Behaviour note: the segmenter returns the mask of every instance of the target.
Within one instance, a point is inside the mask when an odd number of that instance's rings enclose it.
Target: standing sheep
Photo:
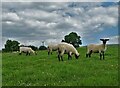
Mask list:
[[[76,49],[72,44],[68,44],[68,43],[63,42],[59,44],[58,45],[58,59],[60,62],[60,57],[63,62],[63,58],[62,57],[64,53],[67,53],[68,55],[68,61],[71,57],[72,59],[72,54],[74,54],[76,59],[78,59],[79,55],[78,51]]]
[[[48,45],[48,49],[47,47],[48,51],[48,55],[52,54],[52,51],[56,51],[58,49],[57,44],[52,44]]]
[[[33,53],[34,55],[38,54],[33,50],[31,49],[33,48],[27,47],[20,47],[20,50],[19,55],[23,54],[21,53],[26,53],[26,55],[30,55],[30,53]]]
[[[86,57],[89,57],[87,56],[91,57],[91,54],[94,53],[100,53],[100,61],[103,55],[103,60],[104,58],[104,53],[106,50],[107,49],[106,42],[110,40],[108,39],[100,39],[103,43],[104,44],[94,45],[96,44],[91,44],[87,46],[87,52]]]

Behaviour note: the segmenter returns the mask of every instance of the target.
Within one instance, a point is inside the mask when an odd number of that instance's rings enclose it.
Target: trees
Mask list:
[[[65,39],[61,41],[64,42],[66,42],[71,44],[75,47],[80,47],[78,46],[82,44],[82,43],[80,39],[81,37],[76,34],[78,33],[72,32],[70,34],[65,36],[64,38]]]
[[[10,51],[18,51],[19,49],[19,44],[21,44],[17,41],[13,40],[14,41],[10,40],[7,40],[5,46],[5,51],[9,52]]]
[[[31,48],[35,51],[38,50],[38,47],[31,45],[25,47],[30,47]]]
[[[42,41],[42,44],[39,48],[39,50],[47,50],[47,47],[43,44],[46,42]]]
[[[47,47],[43,46],[41,46],[40,45],[39,50],[47,50]]]
[[[27,46],[23,45],[21,45],[19,46],[20,43],[18,41],[14,40],[13,41],[11,40],[7,40],[5,45],[5,49],[2,49],[2,51],[9,52],[15,51],[19,51],[19,47],[25,46],[26,47],[30,47],[34,50],[36,50],[34,51],[38,50],[38,48],[32,45]]]

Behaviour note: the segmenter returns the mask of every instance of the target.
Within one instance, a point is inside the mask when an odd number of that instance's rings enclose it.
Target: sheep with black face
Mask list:
[[[19,55],[23,54],[21,53],[26,53],[26,55],[30,55],[32,52],[35,56],[36,55],[38,54],[33,50],[31,49],[33,48],[27,47],[23,47],[25,46],[21,47],[20,46]]]
[[[108,39],[99,39],[104,43],[102,44],[97,45],[95,44],[91,44],[87,46],[87,52],[86,57],[91,57],[91,54],[94,53],[100,53],[100,61],[103,56],[103,60],[104,58],[104,52],[106,51],[107,47],[106,42],[110,40]]]
[[[58,45],[58,59],[60,62],[60,57],[63,62],[63,58],[62,57],[64,53],[67,53],[68,55],[68,61],[71,57],[72,59],[72,54],[74,54],[76,59],[78,59],[79,55],[78,51],[76,49],[72,44],[68,44],[68,43],[63,42],[59,44]]]

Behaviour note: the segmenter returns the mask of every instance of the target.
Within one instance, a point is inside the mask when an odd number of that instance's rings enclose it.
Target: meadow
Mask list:
[[[18,55],[18,53],[2,53],[2,86],[117,86],[118,84],[118,45],[109,45],[106,52],[105,53],[105,60],[100,60],[99,58],[99,54],[92,54],[92,56],[91,58],[87,58],[85,57],[86,51],[86,47],[82,47],[78,48],[80,55],[79,59],[75,59],[74,55],[73,57],[72,55],[72,60],[68,60],[67,57],[67,55],[64,55],[64,61],[58,61],[56,52],[49,56],[47,55],[47,51],[45,50],[36,52],[39,54],[35,55],[29,55],[31,56],[22,55]]]

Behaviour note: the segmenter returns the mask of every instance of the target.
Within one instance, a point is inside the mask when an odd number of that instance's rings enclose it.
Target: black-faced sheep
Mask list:
[[[20,47],[20,50],[19,55],[23,54],[21,53],[26,53],[26,55],[30,55],[30,53],[33,53],[34,55],[38,54],[33,50],[31,49],[33,48],[27,47]]]
[[[63,42],[59,44],[58,45],[58,59],[60,62],[60,57],[63,62],[63,58],[62,57],[64,53],[67,53],[68,55],[68,61],[71,57],[72,59],[72,54],[74,54],[76,59],[78,59],[79,55],[78,51],[76,49],[72,44],[68,44],[68,43]]]
[[[91,54],[94,53],[100,53],[100,61],[102,57],[102,55],[104,60],[104,52],[106,51],[107,45],[106,47],[106,42],[110,40],[108,39],[99,39],[104,43],[102,44],[97,45],[95,44],[91,44],[87,46],[87,52],[86,57],[91,57]]]

